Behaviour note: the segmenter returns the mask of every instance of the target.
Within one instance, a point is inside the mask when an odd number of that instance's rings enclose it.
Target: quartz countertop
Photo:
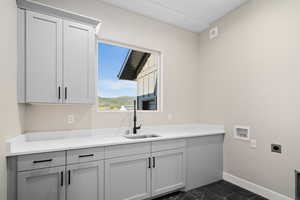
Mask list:
[[[135,139],[129,139],[123,136],[128,128],[93,129],[64,131],[42,132],[26,133],[10,139],[6,141],[6,157],[13,156],[59,151],[77,149],[96,147],[100,147],[116,145],[135,143],[148,142],[164,140],[184,138],[206,136],[212,135],[225,134],[224,126],[220,125],[190,124],[184,125],[167,125],[143,127],[141,131],[137,134],[156,134],[160,136],[155,138]]]

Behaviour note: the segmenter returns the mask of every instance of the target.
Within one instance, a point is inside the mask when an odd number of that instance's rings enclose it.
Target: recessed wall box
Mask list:
[[[234,138],[242,140],[250,140],[250,127],[246,126],[234,126]]]
[[[271,152],[278,153],[282,153],[282,146],[278,144],[271,144]]]

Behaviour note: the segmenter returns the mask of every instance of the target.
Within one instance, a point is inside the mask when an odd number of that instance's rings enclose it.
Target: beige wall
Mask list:
[[[300,169],[299,147],[300,135],[299,126],[300,110],[300,0],[252,0],[248,4],[228,15],[217,23],[220,29],[220,36],[214,40],[208,40],[208,32],[201,33],[200,49],[199,78],[200,105],[199,110],[201,122],[226,124],[227,135],[225,142],[224,163],[225,171],[234,175],[248,180],[294,198],[294,169]],[[251,125],[251,137],[257,140],[257,149],[251,149],[249,143],[233,139],[232,134],[233,125]],[[283,154],[275,154],[270,152],[270,143],[278,143],[283,145]]]
[[[148,18],[120,9],[102,3],[96,0],[40,0],[41,2],[49,4],[85,15],[98,18],[102,20],[101,34],[102,38],[128,44],[155,50],[160,50],[163,55],[163,113],[145,113],[138,115],[143,124],[185,123],[192,122],[196,122],[198,118],[197,104],[198,100],[196,94],[192,92],[197,90],[198,78],[197,58],[199,47],[199,38],[197,34],[186,31],[173,26],[164,24]],[[68,129],[113,127],[128,126],[129,122],[129,113],[97,113],[94,106],[44,106],[26,106],[26,113],[25,130],[27,131]],[[67,124],[67,114],[74,114],[76,122],[72,125]],[[173,121],[168,121],[167,116],[170,112],[173,116]],[[193,98],[189,98],[191,94]]]
[[[6,167],[4,155],[5,147],[4,142],[6,138],[13,137],[21,132],[21,123],[19,119],[19,113],[22,114],[24,109],[20,106],[20,113],[16,101],[16,53],[17,49],[16,45],[16,6],[14,1],[10,0],[0,0],[0,11],[1,15],[0,20],[1,27],[0,38],[0,88],[1,95],[0,108],[0,177],[0,200],[6,200]]]
[[[103,4],[96,0],[39,0],[53,5],[83,14],[102,19],[104,23],[101,32],[103,38],[152,49],[161,50],[163,54],[163,113],[142,113],[141,117],[144,124],[184,123],[189,122],[225,123],[228,134],[225,140],[224,165],[225,171],[276,191],[293,197],[294,187],[293,169],[300,169],[299,148],[297,142],[300,138],[297,125],[300,118],[300,94],[299,89],[300,59],[299,55],[300,49],[300,13],[300,2],[296,0],[254,0],[219,21],[220,35],[217,39],[209,41],[206,31],[200,35],[200,41],[197,35],[163,23]],[[23,130],[28,131],[91,128],[126,126],[129,122],[127,113],[96,113],[95,106],[71,105],[60,106],[32,105],[18,107],[16,103],[16,9],[15,2],[11,0],[1,0],[0,5],[2,30],[0,40],[0,62],[1,72],[0,85],[2,97],[0,105],[0,121],[3,122],[0,127],[0,200],[5,199],[5,164],[3,156],[4,148],[4,139],[18,134]],[[249,143],[232,139],[232,128],[235,124],[251,126],[251,137],[257,140],[257,149],[251,149]],[[270,143],[279,143],[283,145],[283,155],[270,153]],[[76,122],[72,125],[68,125],[65,117],[69,114],[74,114]],[[166,120],[169,112],[175,118],[171,121]]]
[[[161,51],[163,55],[163,69],[164,73],[163,80],[163,112],[155,113],[144,113],[139,116],[143,124],[154,124],[177,123],[196,122],[198,118],[198,111],[194,109],[197,105],[197,97],[189,92],[197,90],[197,59],[199,48],[199,39],[198,35],[175,27],[158,22],[154,20],[103,4],[96,0],[88,0],[84,1],[78,0],[46,0],[42,2],[51,4],[58,7],[63,8],[103,20],[103,24],[101,32],[102,38],[105,39]],[[23,106],[16,103],[16,62],[17,57],[16,36],[17,32],[16,27],[16,5],[14,0],[0,0],[0,6],[1,16],[0,21],[3,28],[0,34],[0,53],[1,57],[0,62],[1,71],[0,76],[1,99],[0,104],[0,121],[2,122],[0,128],[0,200],[6,200],[6,174],[4,154],[4,142],[6,138],[10,138],[24,131],[53,130],[91,128],[113,127],[128,126],[129,122],[129,113],[96,113],[95,106],[77,105],[52,106],[42,105],[29,105]],[[67,125],[67,114],[74,114],[76,122],[71,125]],[[173,121],[166,120],[169,113],[173,115]],[[193,98],[187,100],[188,95],[193,95]],[[181,90],[177,91],[180,86]]]

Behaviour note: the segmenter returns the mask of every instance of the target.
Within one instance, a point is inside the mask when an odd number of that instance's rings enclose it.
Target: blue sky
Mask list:
[[[98,81],[97,86],[98,84],[97,92],[98,90],[98,96],[105,97],[131,96],[137,96],[137,84],[135,81],[131,81],[119,80],[117,76],[128,53],[129,49],[116,46],[102,43],[98,43],[98,64],[99,68],[98,73]]]

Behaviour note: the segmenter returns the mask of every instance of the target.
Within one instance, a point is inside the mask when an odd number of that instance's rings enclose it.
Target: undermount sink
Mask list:
[[[143,139],[152,138],[161,137],[159,135],[153,134],[147,134],[143,135],[127,135],[123,136],[126,137],[128,139]]]

